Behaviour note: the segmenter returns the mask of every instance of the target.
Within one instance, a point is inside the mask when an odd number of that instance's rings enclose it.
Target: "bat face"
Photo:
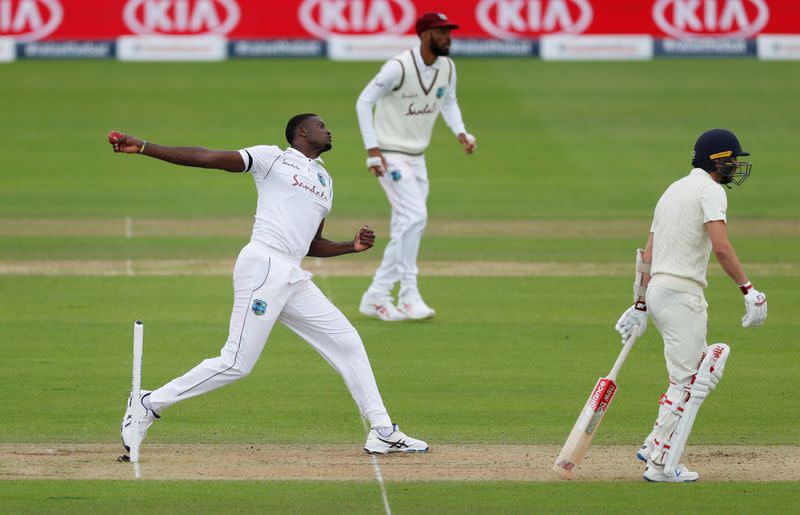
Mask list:
[[[592,436],[599,425],[610,404],[617,389],[616,383],[612,380],[608,378],[601,378],[598,381],[588,401],[587,407],[591,412],[591,416],[584,430],[584,435]]]
[[[569,479],[573,477],[575,469],[581,462],[617,390],[617,384],[611,378],[599,378],[574,426],[553,467],[554,471],[563,477]]]

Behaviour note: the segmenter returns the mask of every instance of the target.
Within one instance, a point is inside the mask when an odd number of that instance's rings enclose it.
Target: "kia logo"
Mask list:
[[[34,41],[45,38],[59,27],[63,19],[63,8],[58,0],[19,0],[16,4],[11,0],[0,0],[0,36],[10,36],[20,41]]]
[[[124,8],[123,17],[125,24],[133,33],[145,35],[173,35],[226,34],[232,31],[238,24],[240,17],[240,9],[235,0],[129,0]]]
[[[584,32],[592,21],[593,13],[591,5],[588,0],[481,0],[476,7],[476,17],[479,24],[485,31],[499,39],[526,37],[532,34],[549,33],[557,33],[576,34]]]
[[[769,18],[769,10],[765,0],[657,0],[653,6],[652,15],[657,26],[665,33],[674,38],[682,38],[719,36],[747,38],[757,34],[764,28]]]
[[[298,10],[298,15],[301,25],[311,34],[319,38],[325,38],[333,34],[351,34],[355,35],[382,34],[404,34],[411,28],[415,20],[415,6],[410,0],[304,0]]]

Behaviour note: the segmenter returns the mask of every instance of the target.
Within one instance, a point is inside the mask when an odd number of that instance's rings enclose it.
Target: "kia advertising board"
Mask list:
[[[42,40],[52,36],[63,24],[65,12],[62,0],[0,0],[0,37],[12,37],[21,42]]]
[[[540,38],[555,36],[563,37],[603,36],[647,36],[653,38],[655,55],[752,55],[755,51],[754,41],[761,35],[800,35],[800,3],[796,0],[311,0],[281,1],[245,0],[0,0],[0,38],[14,38],[18,45],[47,42],[46,46],[38,45],[39,52],[102,56],[99,46],[80,46],[76,42],[112,42],[123,36],[169,37],[210,36],[226,38],[230,56],[322,55],[330,38],[375,37],[384,38],[414,36],[414,20],[425,11],[445,12],[459,27],[454,54],[529,56],[537,52]],[[587,47],[599,39],[588,39],[571,48]]]
[[[13,37],[18,41],[63,40],[109,40],[126,35],[221,35],[233,40],[304,39],[322,40],[331,36],[414,35],[414,20],[425,11],[442,11],[460,26],[459,37],[497,40],[536,39],[544,35],[586,35],[639,34],[671,39],[724,37],[750,39],[760,34],[800,34],[800,3],[795,0],[409,0],[306,0],[284,1],[242,0],[0,0],[0,37]]]
[[[652,18],[658,29],[666,36],[677,39],[692,38],[726,37],[743,39],[754,37],[764,30],[770,18],[770,9],[767,0],[704,0],[700,1],[676,0],[655,0],[652,9]],[[773,6],[781,2],[772,2]]]

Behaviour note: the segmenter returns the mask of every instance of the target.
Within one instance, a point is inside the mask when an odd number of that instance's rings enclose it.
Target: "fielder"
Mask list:
[[[657,204],[646,248],[637,250],[634,289],[634,305],[624,312],[615,327],[625,341],[636,331],[640,336],[646,328],[649,313],[664,341],[664,352],[670,384],[659,401],[658,418],[636,457],[645,463],[644,480],[661,482],[679,482],[696,481],[700,476],[679,462],[696,413],[707,394],[714,390],[722,375],[730,350],[726,344],[718,343],[708,347],[706,343],[708,305],[702,292],[707,286],[706,272],[712,248],[724,271],[736,282],[744,296],[745,312],[741,325],[746,328],[761,325],[767,318],[766,295],[752,286],[728,238],[726,221],[727,201],[725,186],[740,185],[750,174],[752,164],[738,161],[739,156],[747,156],[733,132],[715,128],[702,134],[695,143],[692,162],[693,168],[688,175],[669,186]]]
[[[130,399],[121,427],[122,442],[129,451],[131,442],[142,442],[151,423],[167,408],[177,402],[209,392],[247,376],[256,364],[275,322],[280,321],[306,341],[329,362],[343,378],[361,413],[372,424],[364,448],[368,453],[425,452],[429,448],[425,442],[406,436],[391,420],[384,405],[360,336],[343,314],[329,301],[311,280],[311,274],[299,267],[303,256],[328,257],[368,250],[374,243],[374,232],[363,226],[351,242],[333,242],[322,237],[324,221],[332,206],[333,194],[332,180],[318,156],[332,148],[331,134],[320,117],[312,114],[301,114],[290,119],[286,128],[286,138],[290,145],[285,151],[276,146],[259,145],[235,151],[218,151],[195,147],[169,147],[147,142],[129,135],[112,132],[108,138],[115,152],[142,154],[179,165],[250,173],[255,181],[258,197],[252,238],[239,254],[233,272],[234,299],[228,338],[218,357],[205,360],[183,375],[152,391],[142,390],[140,399]],[[142,402],[145,420],[130,422],[139,410],[131,410],[132,402]]]
[[[426,13],[416,21],[416,31],[420,39],[420,45],[408,50],[385,63],[379,72],[362,91],[356,103],[357,116],[364,144],[367,150],[367,167],[379,180],[391,204],[391,235],[380,265],[360,304],[360,313],[387,321],[431,318],[436,312],[422,300],[417,281],[417,256],[428,216],[426,207],[429,185],[424,153],[429,144],[433,127],[440,111],[446,123],[457,137],[466,154],[472,154],[476,147],[475,138],[467,133],[456,98],[456,72],[454,62],[448,57],[451,41],[451,30],[459,27],[449,22],[444,14]],[[398,281],[400,285],[397,307],[393,302],[392,292]]]

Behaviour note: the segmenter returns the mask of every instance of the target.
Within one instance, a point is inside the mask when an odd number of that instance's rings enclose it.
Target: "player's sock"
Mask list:
[[[146,409],[152,411],[158,418],[159,414],[156,410],[152,407],[150,400],[150,395],[148,394],[141,399],[142,404]]]
[[[377,427],[373,427],[372,429],[374,430],[380,435],[384,437],[389,437],[395,430],[396,429],[392,426],[381,426]]]

